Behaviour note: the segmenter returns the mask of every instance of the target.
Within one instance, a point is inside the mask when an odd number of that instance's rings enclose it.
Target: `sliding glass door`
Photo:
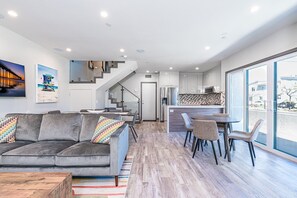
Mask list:
[[[244,72],[243,70],[239,70],[228,74],[227,79],[228,77],[228,95],[229,103],[227,104],[228,108],[228,113],[233,117],[239,120],[242,120],[238,123],[234,123],[233,126],[233,130],[238,130],[242,131],[244,128],[243,129],[244,106],[245,108],[244,101],[244,74],[243,76]]]
[[[276,149],[294,156],[297,156],[297,56],[292,57],[281,60],[274,63],[275,67],[275,78],[274,82],[275,88],[275,110],[274,117],[275,125],[274,148]]]
[[[246,108],[247,106],[246,113],[246,130],[250,132],[253,128],[258,119],[263,119],[264,121],[263,127],[261,128],[260,132],[256,141],[262,144],[266,145],[267,139],[267,65],[261,65],[246,70]]]
[[[243,69],[233,71],[227,74],[228,90],[227,101],[228,111],[234,118],[234,116],[243,120],[236,125],[236,129],[243,130],[250,132],[258,119],[263,119],[264,123],[256,140],[256,142],[262,144],[260,146],[274,152],[279,153],[278,151],[297,157],[297,53],[269,60],[265,62],[256,65],[252,65]]]

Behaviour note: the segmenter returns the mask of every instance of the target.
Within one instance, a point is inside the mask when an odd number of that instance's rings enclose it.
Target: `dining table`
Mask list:
[[[232,130],[232,123],[236,123],[240,122],[240,120],[234,117],[226,116],[208,115],[202,115],[194,114],[191,116],[192,120],[214,120],[217,124],[219,126],[223,126],[224,130],[223,129],[224,143],[225,151],[227,154],[228,161],[231,162],[230,150],[228,140],[228,129],[231,134]]]

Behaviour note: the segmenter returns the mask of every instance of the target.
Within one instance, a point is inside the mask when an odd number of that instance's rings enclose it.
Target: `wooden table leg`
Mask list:
[[[228,123],[224,124],[224,137],[225,151],[227,153],[228,161],[231,162],[230,152],[228,140]]]

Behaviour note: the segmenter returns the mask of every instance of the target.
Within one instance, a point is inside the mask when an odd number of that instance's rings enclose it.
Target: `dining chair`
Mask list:
[[[193,129],[191,118],[189,117],[187,113],[182,113],[181,115],[183,119],[184,123],[184,125],[187,131],[184,143],[184,148],[186,145],[186,144],[188,136],[189,136],[189,143],[191,139],[191,136]],[[196,140],[193,140],[193,144],[194,146],[194,141]],[[193,149],[193,146],[192,147]]]
[[[214,114],[213,115],[213,116],[222,117],[227,117],[231,116],[227,113],[216,113]],[[219,134],[223,134],[224,132],[224,125],[222,124],[218,124],[218,128]],[[235,143],[233,143],[233,144],[232,147],[233,145],[233,150],[235,150]],[[230,130],[232,130],[232,126],[233,125],[230,126],[231,128]],[[233,131],[229,131],[230,133]],[[226,153],[225,154],[226,156]]]
[[[137,141],[138,135],[134,127],[136,120],[137,114],[137,110],[135,113],[126,115],[122,115],[122,120],[126,121],[124,122],[128,124],[133,137],[136,143]]]
[[[253,142],[254,141],[255,141],[259,133],[259,131],[264,122],[263,119],[259,119],[255,124],[251,132],[238,131],[234,131],[228,135],[228,137],[230,144],[230,151],[233,144],[234,140],[240,140],[244,141],[249,144],[248,145],[252,162],[253,166],[255,166],[254,162],[254,158],[256,158]],[[225,153],[225,157],[226,159],[226,155]]]
[[[197,139],[195,146],[194,151],[192,158],[196,157],[195,156],[196,151],[199,147],[200,143],[200,141],[205,140],[206,140],[210,141],[212,146],[213,152],[217,166],[218,164],[218,162],[215,150],[213,141],[217,141],[220,154],[222,157],[218,130],[217,123],[213,120],[195,120],[193,123],[193,134]]]

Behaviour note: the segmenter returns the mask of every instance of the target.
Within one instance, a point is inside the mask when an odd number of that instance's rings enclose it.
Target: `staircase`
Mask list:
[[[109,108],[113,108],[117,110],[120,110],[124,112],[136,113],[137,114],[136,121],[141,122],[141,99],[131,91],[124,86],[120,83],[118,82],[108,90],[108,106]]]
[[[125,61],[76,61],[72,60],[70,66],[71,67],[75,67],[79,66],[83,69],[80,70],[84,70],[84,73],[79,75],[83,76],[83,80],[81,80],[79,79],[82,77],[77,78],[80,80],[77,80],[73,79],[76,77],[72,76],[71,76],[72,80],[71,78],[70,83],[96,83],[96,79],[100,79],[104,78],[104,74],[108,74],[111,73],[111,69],[113,68],[116,69],[120,63],[125,63]],[[94,65],[96,64],[100,65],[98,66]],[[70,74],[73,75],[72,73]]]
[[[90,78],[86,80],[81,78],[80,81],[71,80],[69,84],[69,92],[70,98],[75,98],[75,100],[70,100],[69,103],[71,111],[78,111],[82,109],[103,109],[106,105],[106,92],[114,85],[129,75],[138,68],[136,61],[110,61],[103,63],[105,64],[105,68],[101,75],[94,76],[94,78]]]

